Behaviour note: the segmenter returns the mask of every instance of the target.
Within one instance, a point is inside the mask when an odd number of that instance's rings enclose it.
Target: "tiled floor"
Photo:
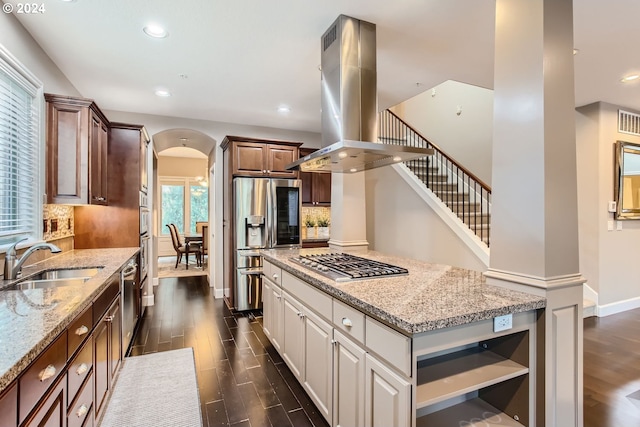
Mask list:
[[[155,290],[155,306],[147,307],[133,344],[132,355],[189,347],[194,349],[204,427],[232,426],[241,427],[328,426],[284,362],[272,347],[262,330],[261,317],[232,314],[221,300],[214,299],[205,276],[161,279]]]

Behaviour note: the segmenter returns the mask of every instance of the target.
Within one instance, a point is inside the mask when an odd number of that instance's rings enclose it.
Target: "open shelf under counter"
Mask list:
[[[417,409],[438,403],[451,398],[484,388],[529,373],[529,368],[484,348],[478,346],[424,360],[418,362],[416,397],[416,405]]]
[[[480,398],[475,398],[424,416],[418,417],[416,421],[416,427],[430,427],[453,426],[478,427],[523,427],[523,425],[506,414],[500,411]]]

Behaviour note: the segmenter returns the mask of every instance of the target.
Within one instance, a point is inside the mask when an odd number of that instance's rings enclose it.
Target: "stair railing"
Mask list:
[[[436,153],[430,157],[405,162],[406,166],[466,224],[485,244],[489,245],[490,239],[490,222],[491,188],[475,175],[434,144],[429,141],[394,113],[388,109],[379,113],[379,140],[383,143],[433,149]]]

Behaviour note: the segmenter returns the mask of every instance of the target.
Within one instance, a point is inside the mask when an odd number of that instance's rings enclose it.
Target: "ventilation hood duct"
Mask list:
[[[376,29],[374,24],[346,16],[341,14],[321,38],[322,108],[322,148],[288,165],[287,169],[309,172],[324,171],[352,173],[432,155],[433,149],[410,147],[393,144],[383,144],[378,142],[377,123]]]

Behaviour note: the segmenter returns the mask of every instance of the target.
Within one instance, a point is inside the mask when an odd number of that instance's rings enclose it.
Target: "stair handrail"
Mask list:
[[[459,169],[480,185],[483,189],[489,193],[491,193],[491,187],[470,171],[465,167],[459,163],[449,155],[437,145],[425,138],[421,133],[417,131],[410,125],[392,111],[389,108],[384,111],[391,114],[395,119],[399,120],[402,124],[408,128],[413,132],[419,137],[427,143],[427,148],[432,148],[437,151],[446,158]]]

